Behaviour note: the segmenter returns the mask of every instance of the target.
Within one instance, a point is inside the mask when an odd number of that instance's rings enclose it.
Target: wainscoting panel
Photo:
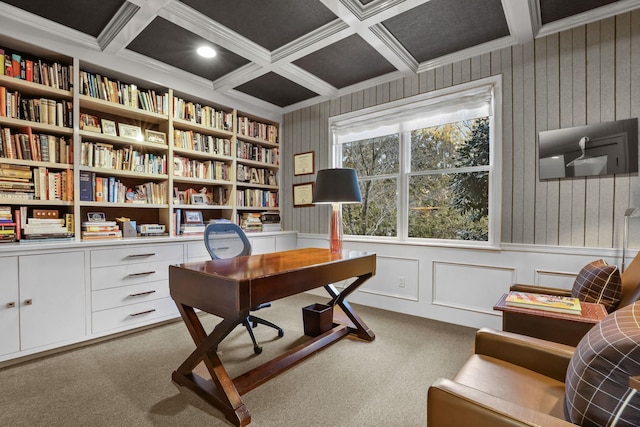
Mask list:
[[[577,275],[576,273],[565,272],[555,271],[535,270],[535,284],[541,286],[558,288],[567,289],[571,289]]]
[[[417,259],[377,256],[377,270],[376,275],[360,288],[358,292],[375,294],[395,298],[400,298],[412,301],[419,301],[419,263]]]
[[[432,304],[456,308],[463,308],[469,310],[492,313],[492,306],[510,285],[515,282],[516,274],[515,268],[437,261],[433,261],[433,289]]]

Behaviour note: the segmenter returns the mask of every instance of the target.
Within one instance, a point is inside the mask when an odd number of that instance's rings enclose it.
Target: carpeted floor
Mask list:
[[[346,338],[315,355],[281,375],[244,395],[243,399],[252,416],[251,426],[261,427],[272,426],[364,426],[405,427],[426,425],[426,394],[428,386],[438,377],[452,377],[472,352],[475,329],[354,305],[355,309],[377,336],[374,342]],[[176,322],[93,345],[0,369],[0,425],[8,426],[229,426],[223,415],[187,389],[173,385],[170,375],[195,348],[183,322]],[[286,336],[278,339],[275,330],[262,326],[256,328],[256,335],[265,350],[255,357],[248,334],[240,326],[221,344],[219,353],[232,378],[303,341],[301,308],[314,302],[326,302],[323,298],[306,293],[273,302],[273,307],[256,313],[284,327]],[[219,320],[210,315],[203,315],[202,320],[206,327],[212,327]]]

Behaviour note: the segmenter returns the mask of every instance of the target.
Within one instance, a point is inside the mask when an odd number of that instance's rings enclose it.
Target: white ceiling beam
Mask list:
[[[530,0],[502,0],[502,4],[505,16],[509,29],[510,34],[516,39],[518,43],[525,43],[533,40],[538,28],[536,24],[537,20],[533,10],[531,9]]]

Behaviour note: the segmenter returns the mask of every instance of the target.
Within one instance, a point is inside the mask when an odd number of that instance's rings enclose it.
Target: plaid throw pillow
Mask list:
[[[631,427],[640,425],[640,392],[628,386],[629,376],[640,376],[640,303],[635,303],[619,310],[608,316],[590,330],[579,343],[570,361],[565,380],[566,391],[564,408],[566,420],[581,426],[599,426]]]
[[[583,267],[579,273],[574,283],[572,290],[572,296],[584,302],[596,303],[603,304],[609,313],[615,310],[620,301],[622,293],[622,287],[621,276],[618,268],[614,265],[608,265],[603,259],[592,262]]]

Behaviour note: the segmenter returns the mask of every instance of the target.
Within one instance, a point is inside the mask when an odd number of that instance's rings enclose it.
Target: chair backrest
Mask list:
[[[251,255],[251,245],[249,240],[244,232],[238,225],[231,223],[211,223],[206,226],[204,234],[204,243],[212,259],[221,259],[232,258],[238,256]]]
[[[640,251],[626,268],[621,276],[622,286],[622,296],[618,308],[622,308],[635,302],[640,299]]]

